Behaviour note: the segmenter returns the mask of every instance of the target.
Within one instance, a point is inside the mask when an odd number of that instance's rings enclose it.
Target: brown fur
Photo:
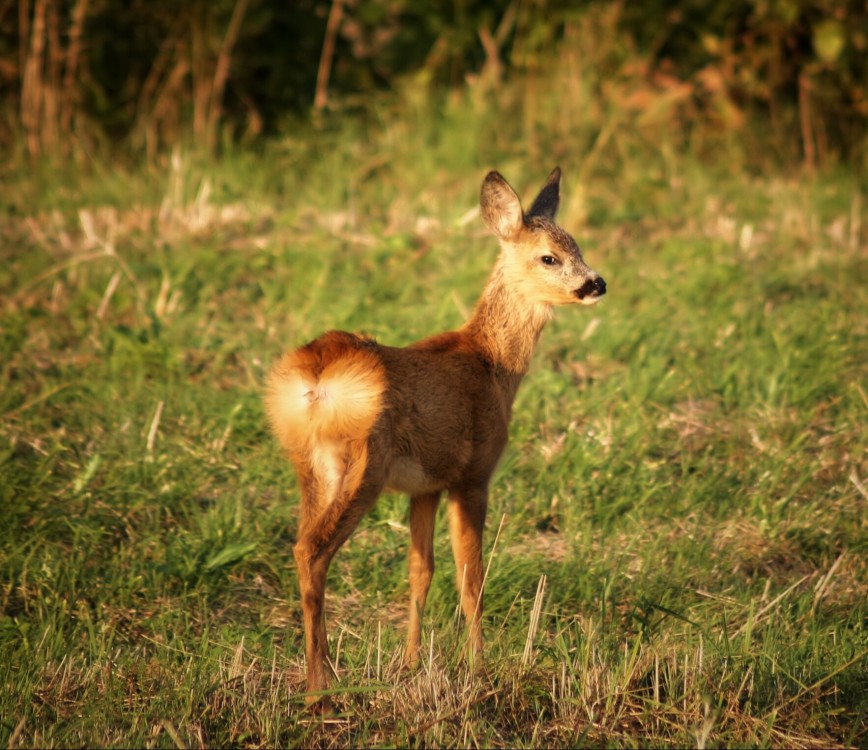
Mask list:
[[[302,494],[298,539],[295,549],[306,638],[309,702],[316,702],[327,685],[328,645],[323,609],[326,574],[332,558],[385,488],[410,494],[410,613],[405,662],[417,662],[423,610],[434,569],[433,548],[434,519],[442,491],[449,497],[449,523],[462,607],[468,622],[472,655],[482,652],[482,537],[490,479],[506,443],[514,397],[553,305],[596,302],[606,289],[601,279],[585,265],[575,240],[553,222],[558,205],[560,170],[555,168],[527,215],[509,184],[495,171],[486,176],[480,198],[484,221],[501,242],[502,250],[492,275],[470,319],[460,330],[436,335],[405,348],[388,347],[356,335],[334,331],[283,357],[272,369],[267,385],[266,410],[273,430],[296,467]]]

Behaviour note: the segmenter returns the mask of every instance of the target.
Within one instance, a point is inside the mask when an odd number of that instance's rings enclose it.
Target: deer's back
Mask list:
[[[465,334],[458,332],[442,334],[404,348],[384,346],[369,338],[333,330],[286,356],[273,368],[269,381],[268,411],[274,429],[297,465],[328,467],[339,464],[350,445],[369,444],[365,472],[370,480],[410,494],[486,485],[505,445],[512,397],[491,363]]]

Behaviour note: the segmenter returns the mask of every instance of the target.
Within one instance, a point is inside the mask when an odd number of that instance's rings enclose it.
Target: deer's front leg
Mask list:
[[[482,536],[487,506],[487,487],[468,490],[453,491],[450,496],[449,511],[450,533],[457,574],[456,582],[461,598],[461,604],[468,626],[468,635],[471,657],[481,657],[483,646],[481,619],[483,607],[483,583]]]
[[[421,640],[421,623],[428,592],[434,571],[433,537],[436,512],[439,502],[439,493],[411,497],[410,518],[411,540],[409,563],[410,600],[408,626],[408,638],[403,662],[408,666],[415,666],[418,662],[418,653]]]

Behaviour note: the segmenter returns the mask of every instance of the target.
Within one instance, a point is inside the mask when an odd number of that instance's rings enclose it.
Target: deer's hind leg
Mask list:
[[[407,643],[403,662],[408,666],[415,666],[418,662],[418,654],[421,638],[421,622],[427,597],[434,571],[433,537],[436,513],[439,503],[439,493],[411,496],[410,517],[411,543],[409,561],[410,598]]]
[[[308,462],[298,468],[302,486],[302,510],[297,540],[293,550],[297,568],[305,634],[305,647],[307,663],[307,702],[311,704],[320,701],[323,708],[328,708],[329,700],[315,694],[326,689],[329,683],[329,652],[324,607],[326,580],[329,567],[334,555],[356,528],[360,520],[375,502],[383,487],[384,479],[378,472],[361,470],[350,455],[349,460],[342,459],[324,471],[322,467]],[[350,446],[349,453],[358,450],[358,446]],[[334,455],[345,456],[340,451]]]

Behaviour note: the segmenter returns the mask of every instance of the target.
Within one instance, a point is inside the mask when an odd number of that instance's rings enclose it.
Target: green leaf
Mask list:
[[[834,19],[824,19],[813,28],[813,44],[819,58],[827,64],[835,63],[839,58],[844,47],[845,41],[844,31],[840,22]]]
[[[204,565],[204,569],[208,571],[215,570],[221,567],[232,564],[244,558],[249,554],[254,551],[256,547],[256,543],[230,544],[213,554]]]
[[[79,474],[74,483],[73,489],[75,494],[80,494],[93,478],[101,463],[101,458],[98,453],[92,456],[87,465]]]

